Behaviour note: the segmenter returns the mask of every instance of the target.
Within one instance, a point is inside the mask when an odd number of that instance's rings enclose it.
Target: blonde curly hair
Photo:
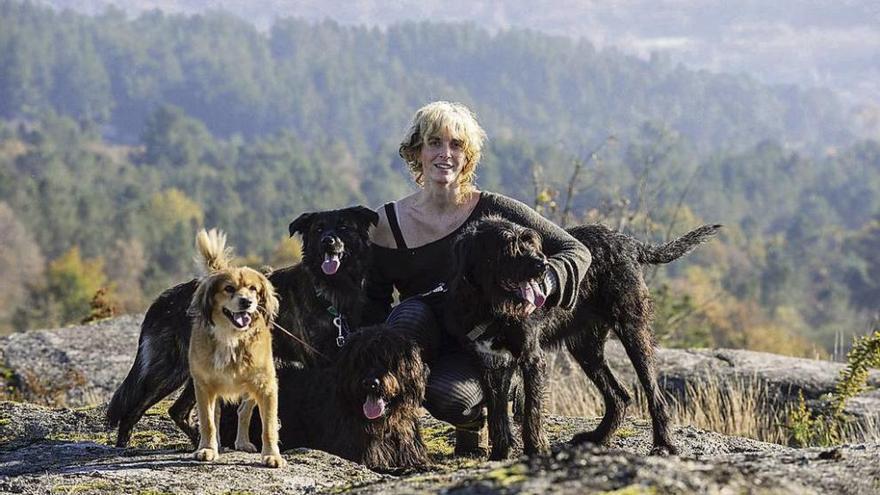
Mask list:
[[[477,121],[475,114],[467,107],[460,103],[441,101],[434,101],[417,110],[399,148],[399,154],[407,164],[417,185],[424,186],[422,166],[418,159],[422,147],[429,137],[435,136],[444,131],[448,132],[452,138],[462,141],[466,161],[458,180],[462,195],[474,189],[475,169],[481,158],[482,148],[486,138],[486,134]]]

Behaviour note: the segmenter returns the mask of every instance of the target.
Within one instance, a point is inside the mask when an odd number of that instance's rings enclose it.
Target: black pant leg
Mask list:
[[[447,347],[450,342],[442,338],[442,332],[437,315],[431,306],[419,297],[413,297],[402,302],[394,308],[386,321],[387,328],[410,338],[422,347],[424,357],[430,368],[430,373],[427,385],[425,407],[433,417],[457,426],[470,426],[481,422],[483,418],[482,409],[484,398],[480,383],[480,371],[471,360],[472,358],[461,349],[440,349],[441,343]]]

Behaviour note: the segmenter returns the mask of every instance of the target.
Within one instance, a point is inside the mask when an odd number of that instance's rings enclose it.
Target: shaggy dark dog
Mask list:
[[[305,370],[285,369],[279,376],[279,396],[280,442],[283,447],[304,446],[332,453],[379,471],[425,468],[429,462],[427,452],[421,436],[418,421],[425,392],[427,369],[422,363],[419,347],[406,338],[385,330],[380,325],[364,328],[352,334],[336,358],[333,366]]]
[[[542,284],[547,265],[539,233],[497,217],[488,217],[469,226],[456,241],[454,251],[455,274],[451,282],[446,317],[448,330],[463,340],[475,353],[483,369],[482,379],[489,412],[489,428],[493,459],[507,458],[514,443],[507,411],[507,400],[512,375],[518,367],[523,377],[524,404],[522,429],[525,454],[548,453],[549,447],[542,425],[542,403],[546,374],[542,348],[565,345],[586,374],[601,392],[605,405],[605,415],[596,430],[577,434],[571,442],[606,444],[624,419],[630,395],[613,374],[604,356],[604,344],[609,332],[614,332],[624,346],[646,393],[653,429],[653,454],[669,454],[678,452],[669,438],[669,417],[663,395],[657,384],[654,357],[655,344],[651,326],[653,311],[651,299],[642,274],[642,265],[668,263],[682,256],[717,233],[721,225],[703,226],[661,246],[652,246],[600,225],[579,226],[568,231],[592,253],[592,263],[579,289],[578,303],[573,311],[545,306]]]
[[[276,368],[312,366],[320,360],[329,362],[338,350],[337,339],[345,340],[347,332],[359,324],[363,298],[362,286],[370,258],[369,230],[378,220],[377,214],[368,208],[357,206],[344,209],[303,214],[289,225],[290,236],[300,233],[303,238],[303,261],[297,265],[273,272],[268,276],[280,299],[280,308],[276,323],[296,337],[275,330],[272,339]],[[196,402],[188,368],[188,353],[191,324],[187,311],[199,281],[193,280],[164,291],[149,308],[142,323],[137,354],[131,370],[110,401],[106,415],[109,426],[119,426],[116,445],[121,448],[128,444],[134,426],[149,408],[178,389],[186,382],[186,387],[169,410],[169,414],[195,445],[199,442],[198,432],[189,417]]]

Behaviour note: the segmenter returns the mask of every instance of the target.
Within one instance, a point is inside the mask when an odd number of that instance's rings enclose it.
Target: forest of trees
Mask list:
[[[295,262],[297,245],[286,237],[286,223],[303,211],[362,203],[375,206],[406,192],[411,185],[396,151],[406,121],[417,107],[439,97],[471,104],[491,136],[479,174],[479,186],[519,197],[561,224],[600,221],[656,243],[704,222],[726,224],[723,236],[673,266],[647,271],[657,303],[657,330],[664,345],[742,347],[801,355],[832,351],[839,338],[866,332],[880,297],[880,141],[853,139],[845,111],[828,92],[764,86],[745,76],[717,75],[671,66],[658,57],[648,62],[523,30],[491,34],[469,25],[403,24],[384,31],[280,19],[267,34],[224,14],[187,17],[150,13],[129,21],[120,11],[89,17],[7,0],[0,1],[0,281],[7,297],[0,299],[0,333],[67,324],[85,319],[98,289],[121,312],[140,312],[161,290],[193,276],[193,235],[199,226],[221,227],[247,262],[280,266]]]

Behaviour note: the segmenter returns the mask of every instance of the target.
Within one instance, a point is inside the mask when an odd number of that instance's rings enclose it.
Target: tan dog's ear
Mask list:
[[[279,307],[279,301],[273,286],[266,277],[261,275],[261,282],[258,291],[260,300],[259,309],[264,312],[264,316],[267,322],[272,322],[278,313]]]
[[[199,284],[194,294],[187,312],[188,315],[204,326],[213,326],[214,296],[219,285],[225,282],[226,278],[225,273],[218,273],[203,279]]]

